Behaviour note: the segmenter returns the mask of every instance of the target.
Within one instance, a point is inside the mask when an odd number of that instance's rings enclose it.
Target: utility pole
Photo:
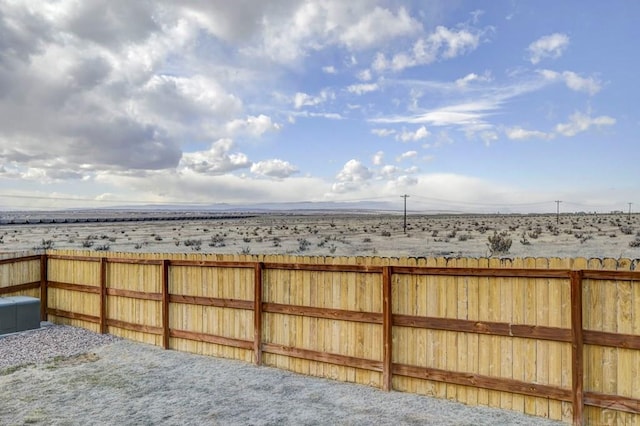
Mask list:
[[[629,209],[628,218],[629,222],[631,222],[631,207],[632,203],[630,202],[627,204],[629,205]]]
[[[558,200],[555,201],[555,202],[557,205],[557,214],[556,212],[557,220],[557,224],[559,224],[559,206],[562,201]]]
[[[407,212],[406,207],[407,197],[408,199],[409,195],[405,194],[400,197],[403,198],[404,198],[404,227],[403,225],[404,232],[406,235],[407,223]]]

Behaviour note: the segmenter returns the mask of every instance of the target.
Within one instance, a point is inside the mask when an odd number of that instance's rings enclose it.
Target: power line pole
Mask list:
[[[628,204],[629,206],[629,210],[628,217],[629,223],[631,220],[631,207],[632,203],[630,202]]]
[[[555,202],[557,205],[557,214],[556,212],[557,220],[557,224],[559,224],[559,206],[562,201],[558,200],[555,201]]]
[[[406,194],[405,194],[400,197],[403,198],[404,198],[404,227],[403,225],[404,232],[406,235],[407,221],[407,212],[406,208],[407,198],[410,196]]]

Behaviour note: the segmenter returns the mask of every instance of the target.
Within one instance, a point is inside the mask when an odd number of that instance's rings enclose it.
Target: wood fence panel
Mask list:
[[[51,322],[85,328],[95,332],[100,332],[99,322],[86,320],[83,316],[91,316],[99,318],[100,295],[100,265],[99,261],[48,258],[47,265],[47,279],[48,283],[47,296],[48,317]],[[55,288],[58,283],[62,285],[72,284],[89,289],[94,289],[95,293],[73,290],[73,285],[65,288]]]
[[[640,280],[623,280],[586,278],[584,282],[586,299],[584,304],[590,311],[585,313],[585,330],[624,334],[637,336],[640,329]],[[585,394],[594,393],[640,400],[640,350],[631,348],[614,347],[588,343],[585,347]],[[640,414],[627,412],[614,404],[609,405],[605,400],[597,407],[585,407],[585,419],[590,422],[617,424],[640,424]],[[630,271],[635,266],[633,262],[627,259],[590,260],[588,269]],[[640,408],[635,401],[636,411]]]
[[[0,289],[18,285],[38,282],[40,279],[40,263],[39,256],[33,256],[31,260],[26,260],[14,262],[4,262],[0,263]],[[10,294],[0,293],[4,296],[12,295]]]
[[[128,339],[156,345],[162,345],[162,333],[157,333],[157,329],[162,329],[163,324],[162,317],[162,304],[161,300],[162,288],[162,266],[157,264],[119,262],[114,256],[107,260],[107,299],[106,303],[107,329],[109,333]],[[149,294],[157,296],[156,300],[145,300],[137,297],[132,293],[128,296],[121,293],[117,295],[109,294],[110,290],[124,290]]]
[[[354,272],[268,269],[269,257],[263,274],[264,306],[264,344],[347,357],[382,361],[381,340],[381,325],[341,319],[341,311],[363,312],[361,300],[374,299],[373,305],[381,306],[381,296],[375,294],[381,292],[381,279],[375,274],[361,274]],[[271,352],[268,346],[263,356],[264,363],[302,373],[357,383],[372,384],[372,377],[370,372],[349,366],[285,355]],[[287,260],[312,265],[310,257],[298,257]],[[356,264],[358,259],[338,258],[337,264]],[[297,307],[313,309],[314,315],[297,314]],[[290,305],[288,309],[276,312],[274,307]],[[373,384],[380,385],[380,374],[376,373]],[[372,347],[380,350],[371,352]],[[285,258],[278,258],[281,263]]]
[[[94,286],[99,287],[100,283],[100,266],[98,260],[94,261],[84,260],[73,260],[53,258],[49,257],[48,262],[48,281],[59,282],[74,284]]]
[[[200,354],[248,361],[252,361],[253,351],[248,349],[231,345],[235,341],[253,341],[254,335],[253,310],[234,307],[246,302],[247,307],[253,303],[254,270],[250,268],[236,268],[224,266],[197,266],[178,264],[170,267],[169,286],[173,301],[170,305],[170,329],[194,333],[191,339],[182,333],[180,338],[174,332],[170,342],[172,348]],[[201,255],[192,255],[182,260],[197,262],[203,259]],[[207,341],[197,339],[200,335],[216,336],[224,339],[207,338]],[[232,257],[220,261],[236,261]],[[211,305],[203,305],[207,300]]]
[[[15,258],[9,258],[5,259],[0,255],[0,297],[20,296],[27,296],[40,298],[41,286],[37,282],[41,282],[42,256],[38,255],[26,255]]]

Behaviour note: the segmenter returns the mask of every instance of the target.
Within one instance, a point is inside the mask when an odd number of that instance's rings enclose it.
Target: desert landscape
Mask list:
[[[151,252],[162,253],[193,252],[231,254],[287,254],[321,256],[440,257],[533,257],[640,258],[640,214],[613,213],[607,214],[512,214],[508,215],[470,214],[407,214],[406,233],[403,213],[351,212],[245,212],[223,213],[160,211],[58,211],[54,212],[6,212],[0,215],[0,251],[8,253],[54,248],[122,252]]]

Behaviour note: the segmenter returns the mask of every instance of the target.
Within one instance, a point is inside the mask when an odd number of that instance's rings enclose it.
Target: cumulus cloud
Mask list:
[[[397,167],[393,165],[384,165],[380,170],[380,175],[385,178],[389,178],[392,177],[400,171],[401,170]]]
[[[382,165],[383,163],[384,157],[384,153],[383,151],[379,151],[375,153],[372,159],[372,163],[375,165]]]
[[[583,77],[576,73],[571,71],[563,71],[562,73],[546,69],[538,71],[546,80],[555,81],[559,80],[564,82],[569,89],[580,92],[585,92],[591,95],[598,93],[601,89],[601,85],[600,81],[593,77]]]
[[[297,168],[289,163],[289,162],[278,159],[272,159],[270,160],[266,160],[255,163],[251,166],[251,172],[258,175],[281,179],[289,177],[298,172]]]
[[[403,142],[416,141],[427,138],[430,134],[430,133],[425,126],[421,126],[421,127],[414,131],[410,131],[404,130],[400,133],[396,135],[396,139]]]
[[[383,41],[416,33],[422,29],[422,25],[410,16],[405,8],[400,8],[396,14],[387,9],[376,7],[371,11],[362,17],[359,21],[348,27],[346,31],[340,35],[340,39],[346,46],[362,48],[373,46],[378,44]]]
[[[544,58],[557,58],[561,56],[568,46],[570,41],[569,37],[565,34],[559,33],[555,33],[550,35],[544,36],[536,40],[529,45],[527,50],[529,54],[529,59],[532,64],[536,64]]]
[[[369,81],[372,79],[372,75],[371,70],[367,69],[366,69],[357,73],[356,77],[360,80],[363,81]]]
[[[368,168],[359,161],[355,159],[351,159],[343,167],[336,177],[337,180],[341,182],[360,182],[365,181],[371,178],[373,174]]]
[[[294,96],[292,102],[296,109],[300,109],[305,106],[315,106],[323,103],[327,101],[335,98],[335,93],[329,90],[322,90],[317,96],[313,96],[303,92],[297,92]]]
[[[571,137],[577,134],[588,130],[593,127],[613,126],[616,122],[615,118],[603,115],[604,116],[592,117],[590,115],[576,112],[569,117],[569,121],[566,123],[561,123],[556,125],[555,130],[562,135]]]
[[[281,125],[272,122],[271,118],[262,114],[258,116],[248,116],[245,120],[237,119],[232,121],[227,124],[227,128],[231,134],[241,133],[245,133],[254,137],[258,137],[269,131],[277,131],[281,129]]]
[[[403,153],[396,158],[396,161],[400,162],[401,161],[412,158],[416,158],[418,154],[417,151],[411,150],[413,151],[408,151]]]
[[[443,26],[437,26],[434,31],[425,37],[420,38],[415,42],[411,51],[397,53],[388,60],[384,54],[379,52],[376,56],[372,64],[372,68],[378,72],[382,72],[386,70],[401,71],[406,68],[421,65],[426,65],[434,62],[439,59],[450,59],[474,50],[479,46],[481,32],[468,29],[450,29]]]
[[[222,139],[213,143],[209,150],[189,153],[184,153],[180,161],[179,168],[191,170],[198,173],[213,175],[228,173],[240,169],[249,168],[251,164],[246,155],[242,153],[230,153],[235,143],[230,139]]]
[[[371,7],[370,2],[358,1],[346,3],[340,0],[329,0],[324,2],[284,2],[276,7],[258,6],[262,14],[262,19],[257,20],[261,25],[261,46],[244,50],[247,55],[259,55],[280,63],[295,64],[307,55],[310,51],[319,50],[331,46],[339,46],[354,52],[378,46],[396,38],[409,36],[422,30],[420,22],[411,17],[405,8],[394,10],[379,6]],[[244,19],[235,21],[237,25],[243,25]],[[279,14],[274,16],[272,10]]]

